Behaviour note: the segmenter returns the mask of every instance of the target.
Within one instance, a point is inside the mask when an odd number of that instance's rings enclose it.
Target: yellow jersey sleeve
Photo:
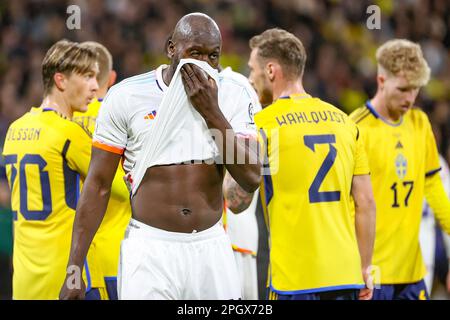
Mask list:
[[[438,220],[440,224],[442,229],[448,234],[450,234],[450,201],[444,188],[440,175],[436,173],[428,177],[425,182],[425,196],[428,203],[433,211],[434,215]]]
[[[63,155],[67,162],[69,167],[80,174],[83,180],[86,178],[89,166],[91,155],[91,148],[92,142],[91,138],[86,130],[82,127],[76,123],[72,123],[71,125],[66,127],[67,133],[68,138],[65,144],[63,151]]]
[[[363,135],[357,127],[356,143],[355,162],[355,168],[353,174],[356,175],[365,175],[370,173],[369,165],[366,152],[365,150],[364,139]]]
[[[434,135],[432,131],[431,125],[429,121],[427,116],[423,113],[424,120],[425,124],[426,146],[425,171],[427,176],[435,173],[440,170],[439,155],[437,148],[437,146]]]

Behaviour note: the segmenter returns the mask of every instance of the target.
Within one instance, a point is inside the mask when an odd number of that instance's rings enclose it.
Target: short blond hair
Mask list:
[[[96,70],[97,58],[97,53],[93,50],[89,48],[83,47],[79,43],[66,40],[60,40],[53,45],[47,52],[42,63],[42,74],[44,90],[44,96],[47,96],[51,91],[54,85],[54,78],[55,73],[62,73],[69,76],[73,73],[84,74],[94,70]]]
[[[258,49],[258,55],[264,59],[276,59],[281,66],[285,75],[295,78],[300,77],[303,75],[307,57],[304,47],[300,39],[291,33],[285,30],[277,28],[269,29],[260,34],[255,36],[250,39],[249,44],[251,49]]]
[[[113,66],[113,59],[111,54],[105,46],[97,42],[91,41],[87,41],[80,44],[84,47],[90,48],[98,53],[98,62],[99,72],[97,75],[97,79],[99,87],[103,87],[107,83],[109,79],[109,75],[112,70]]]
[[[416,87],[421,87],[426,85],[430,78],[430,69],[427,62],[423,56],[422,50],[419,45],[408,40],[404,39],[393,39],[385,43],[377,49],[376,58],[378,65],[378,72],[381,73],[386,72],[388,76],[397,76],[401,74],[404,75],[409,84]]]

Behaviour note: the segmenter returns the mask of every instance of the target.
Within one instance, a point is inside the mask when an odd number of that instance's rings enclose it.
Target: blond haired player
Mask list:
[[[53,45],[48,51],[42,63],[42,71],[44,87],[44,98],[41,106],[31,110],[12,124],[8,131],[3,151],[12,195],[11,199],[14,212],[13,299],[57,299],[60,288],[66,273],[66,265],[69,254],[72,230],[79,193],[79,180],[86,177],[90,160],[91,138],[88,132],[70,119],[75,111],[85,111],[89,103],[94,97],[98,89],[96,78],[98,70],[96,52],[77,43],[62,40]],[[86,299],[99,299],[104,289],[104,283],[96,251],[96,243],[92,242],[88,256],[83,262],[85,273],[84,279],[88,287],[86,295]],[[114,184],[112,193],[121,194],[126,187],[120,180]],[[77,286],[76,280],[72,285]]]
[[[428,294],[423,280],[426,272],[419,243],[419,233],[424,195],[444,230],[450,233],[450,204],[439,174],[440,167],[438,153],[430,123],[424,112],[413,106],[419,90],[429,81],[430,71],[419,45],[407,40],[396,39],[387,42],[378,49],[376,55],[378,66],[377,82],[378,86],[375,96],[362,107],[352,113],[351,117],[358,125],[363,135],[368,156],[377,209],[376,235],[373,262],[379,269],[381,287],[374,290],[374,299],[428,299]]]

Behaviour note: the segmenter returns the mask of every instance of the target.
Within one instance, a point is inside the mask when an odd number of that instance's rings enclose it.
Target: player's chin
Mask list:
[[[403,115],[408,112],[411,108],[411,106],[409,105],[403,105],[401,106],[400,107],[400,111],[401,115]]]
[[[75,111],[77,111],[83,113],[87,111],[88,107],[87,103],[86,105],[83,105],[78,108],[79,109]]]

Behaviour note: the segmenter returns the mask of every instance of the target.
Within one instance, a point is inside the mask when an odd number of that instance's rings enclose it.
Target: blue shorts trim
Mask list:
[[[108,295],[108,299],[111,300],[118,300],[117,281],[117,277],[104,277],[106,288],[107,293]]]
[[[302,290],[290,291],[286,291],[276,290],[271,284],[270,286],[270,290],[280,295],[294,295],[303,294],[316,293],[328,291],[350,290],[351,289],[360,289],[365,288],[365,285],[361,285],[355,284],[354,285],[350,285],[334,286],[317,288]]]
[[[94,289],[87,290],[85,296],[85,300],[101,300],[101,296],[98,288],[92,288]]]
[[[395,284],[384,284],[379,288],[375,288],[373,294],[372,300],[430,300],[426,287],[424,280],[423,279],[415,283]]]

